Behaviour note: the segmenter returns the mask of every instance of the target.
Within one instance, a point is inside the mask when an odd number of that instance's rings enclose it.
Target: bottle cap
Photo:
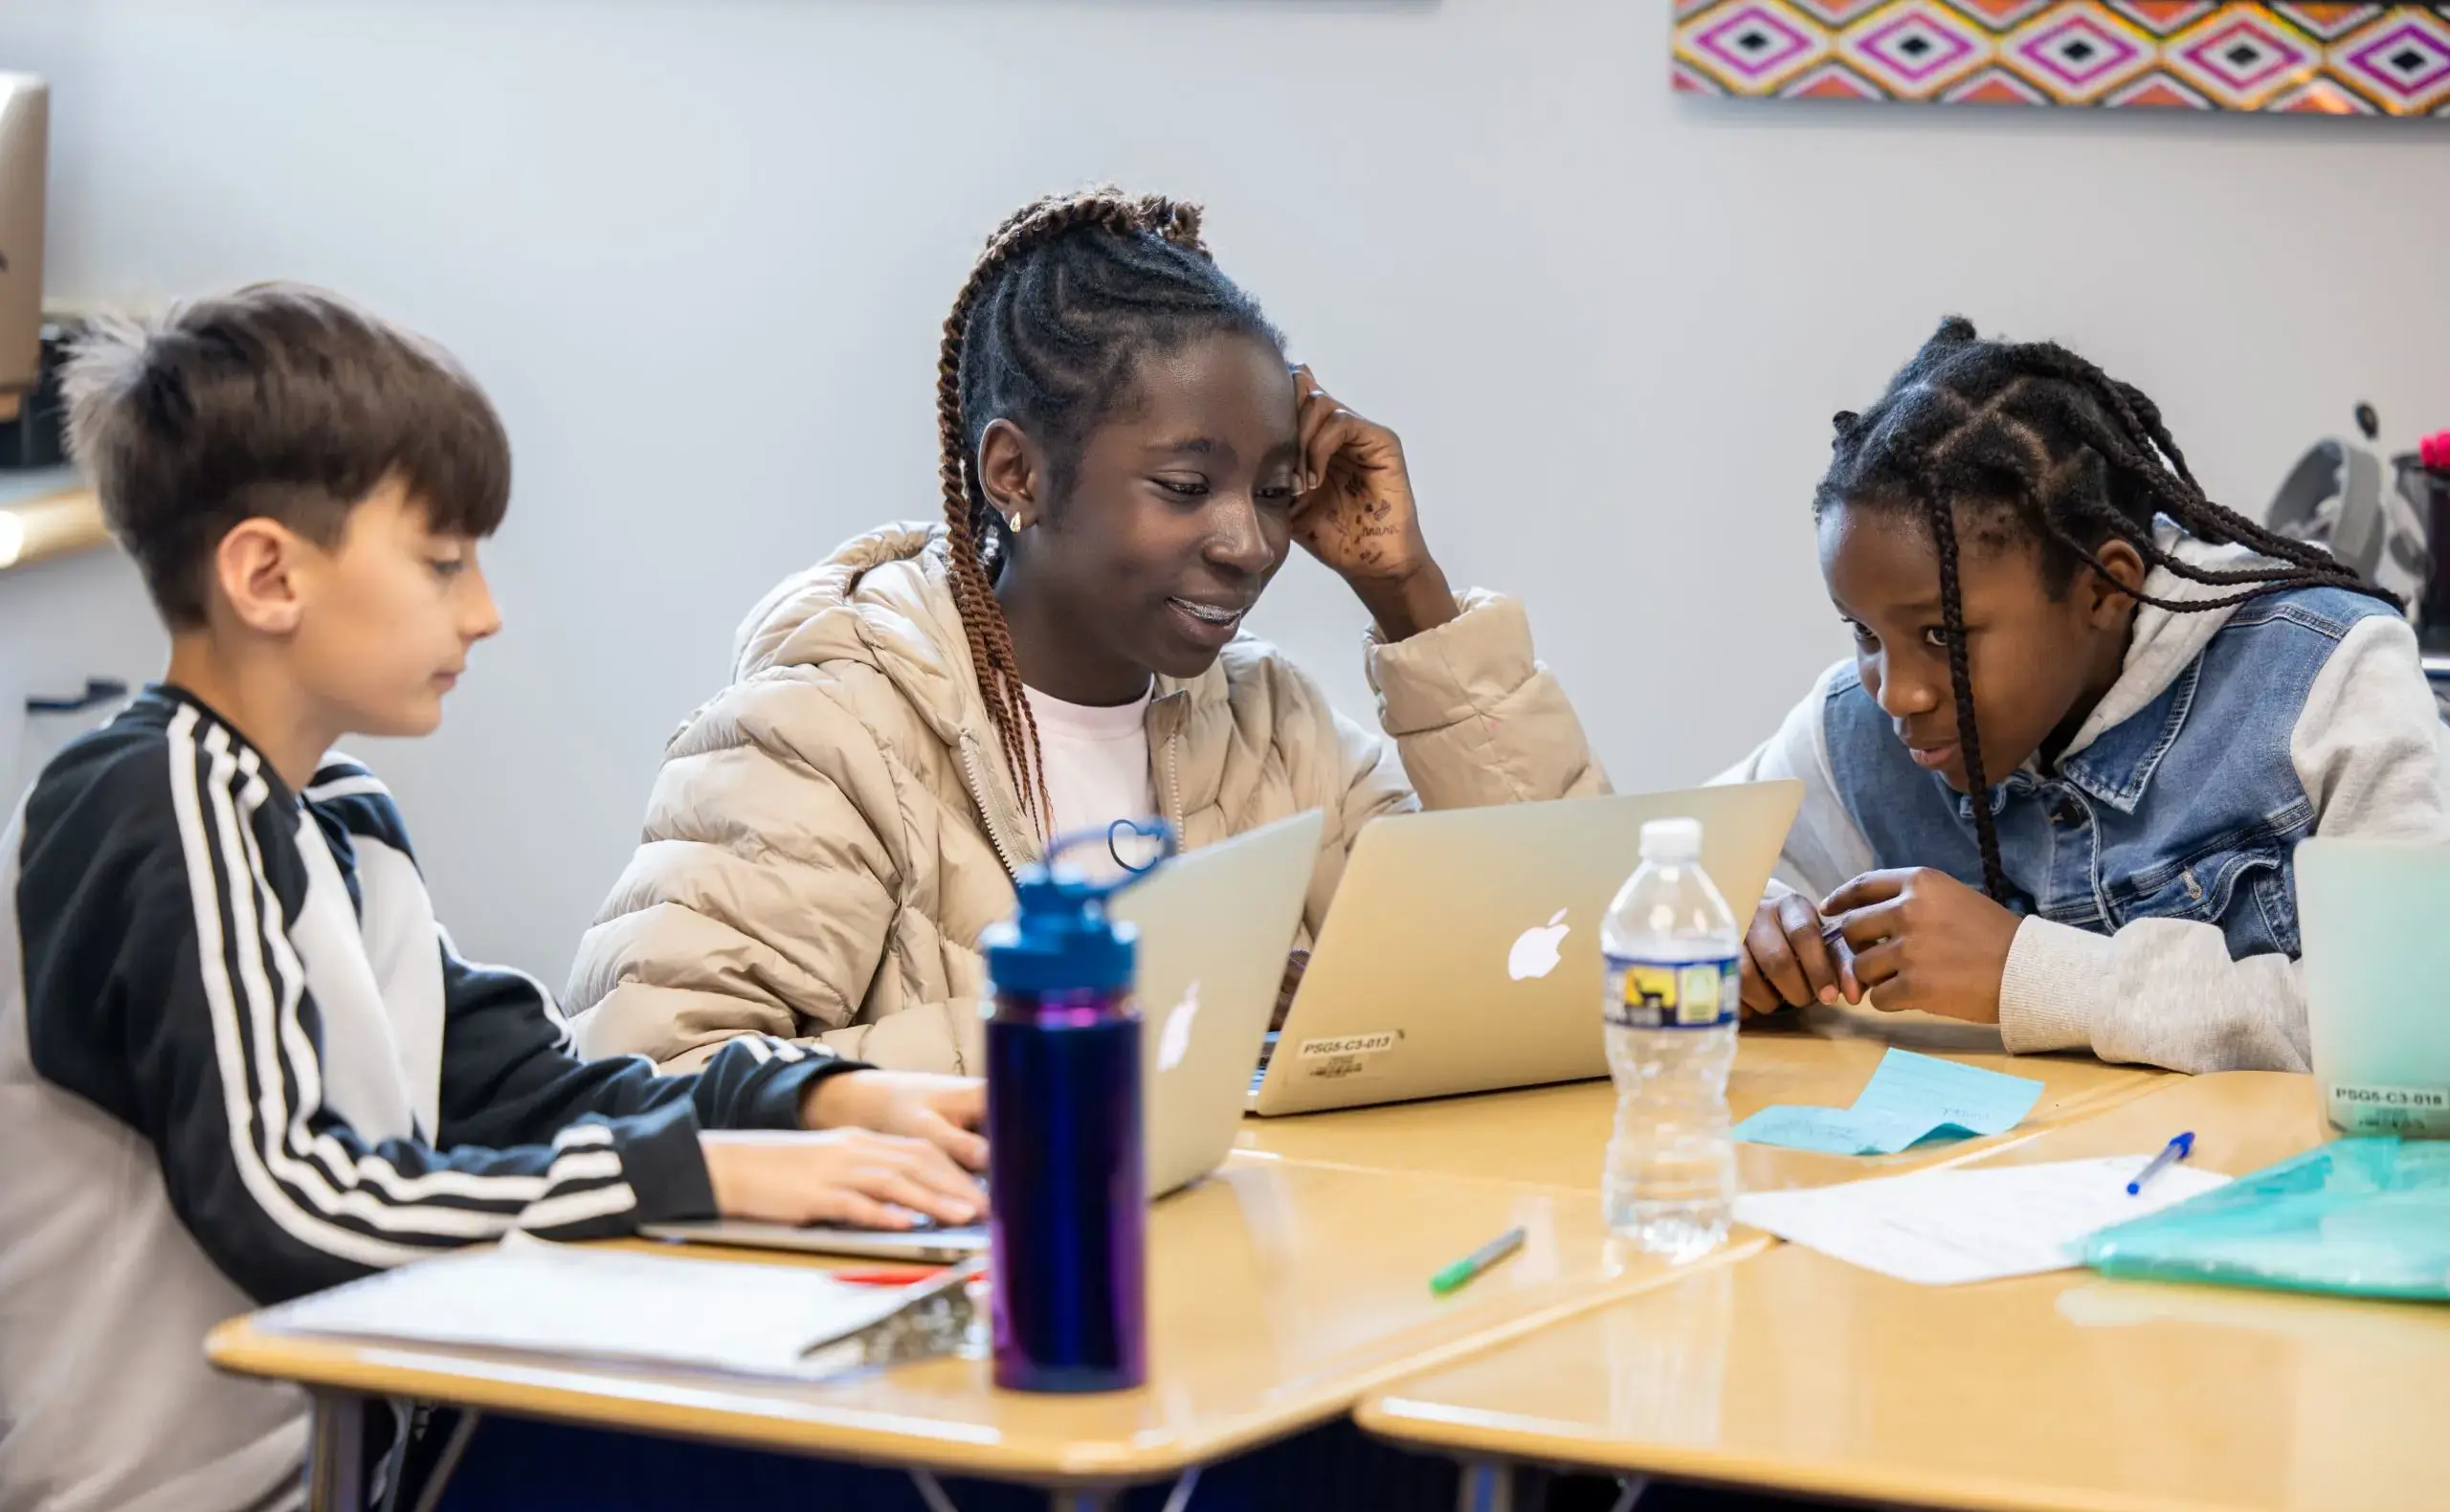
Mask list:
[[[1697,860],[1701,854],[1704,834],[1699,820],[1687,817],[1650,820],[1641,827],[1640,855],[1644,861],[1677,862]]]
[[[995,989],[1042,994],[1058,991],[1115,991],[1130,987],[1136,970],[1136,927],[1107,917],[1106,900],[1153,872],[1177,851],[1171,828],[1157,822],[1122,821],[1110,829],[1076,834],[1057,840],[1042,862],[1023,868],[1015,881],[1019,907],[1013,919],[989,927],[981,943]],[[1111,881],[1092,882],[1078,868],[1062,862],[1063,853],[1084,844],[1109,845],[1115,834],[1125,829],[1159,841],[1159,852],[1147,864]]]

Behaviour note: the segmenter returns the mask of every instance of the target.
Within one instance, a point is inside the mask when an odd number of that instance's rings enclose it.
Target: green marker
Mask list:
[[[1469,1256],[1440,1270],[1431,1278],[1430,1287],[1434,1295],[1442,1297],[1453,1293],[1519,1249],[1525,1241],[1526,1234],[1523,1227],[1518,1226],[1502,1234]]]

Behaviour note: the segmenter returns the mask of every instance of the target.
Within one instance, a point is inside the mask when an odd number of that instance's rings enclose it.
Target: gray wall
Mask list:
[[[1818,585],[1804,514],[1834,409],[1863,402],[1947,309],[2014,333],[2064,337],[2159,396],[2215,494],[2258,510],[2297,452],[2370,397],[2399,432],[2450,423],[2450,132],[2442,124],[1705,103],[1667,90],[1665,0],[7,0],[0,64],[51,75],[56,107],[51,278],[64,300],[146,300],[278,274],[335,284],[446,340],[498,395],[519,447],[518,505],[490,557],[510,629],[479,657],[437,741],[372,753],[403,796],[446,913],[467,943],[554,977],[629,849],[662,736],[722,678],[735,619],[769,581],[872,522],[935,513],[931,381],[936,325],[981,233],[1025,195],[1102,176],[1208,201],[1213,243],[1341,394],[1403,433],[1434,542],[1453,576],[1520,591],[1618,781],[1653,787],[1700,779],[1755,741],[1843,643]],[[1306,562],[1291,567],[1255,619],[1359,711],[1358,611]],[[115,563],[78,567],[78,636],[123,647],[134,598]]]

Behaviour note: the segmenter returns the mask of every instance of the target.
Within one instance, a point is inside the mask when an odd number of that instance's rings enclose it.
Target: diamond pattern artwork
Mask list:
[[[1882,10],[1866,24],[1848,29],[1838,41],[1838,52],[1860,72],[1880,82],[1890,98],[1924,99],[1992,59],[1996,42],[1986,29],[1937,0],[1904,0]]]
[[[2262,6],[2225,8],[2163,45],[2163,62],[2227,109],[2257,110],[2273,96],[2314,76],[2322,58],[2319,48]]]
[[[2392,8],[2382,4],[2300,3],[2275,5],[2271,8],[2309,35],[2325,41],[2335,40],[2378,16]]]
[[[1797,7],[1813,17],[1833,26],[1840,26],[1859,17],[1885,0],[1795,0]]]
[[[1782,0],[1739,0],[1735,3],[1704,7],[1676,29],[1676,49],[1679,59],[1710,78],[1731,94],[1774,94],[1829,54],[1834,28],[1811,19]]]
[[[1675,87],[1682,92],[1740,97],[2216,110],[2340,115],[2450,116],[2450,3],[2244,3],[2240,0],[1678,0],[1673,9]]]
[[[2330,53],[2330,72],[2374,100],[2383,110],[2400,114],[2439,113],[2450,104],[2450,17],[2413,9],[2409,12],[2359,32],[2333,46]]]
[[[2219,9],[2216,0],[2115,0],[2113,8],[2139,24],[2154,36],[2166,36]]]
[[[2005,39],[2000,50],[2009,64],[2038,86],[2045,100],[2087,104],[2153,67],[2158,54],[2152,37],[2099,4],[2055,5],[2048,13]]]

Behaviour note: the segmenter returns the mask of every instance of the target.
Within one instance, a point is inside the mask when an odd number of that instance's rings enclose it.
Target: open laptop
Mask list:
[[[2313,1076],[2330,1124],[2348,1134],[2450,1138],[2450,1034],[2444,1034],[2444,983],[2450,981],[2450,848],[2371,838],[2316,838],[2302,843],[2293,855]]]
[[[1315,811],[1181,856],[1144,882],[1114,897],[1108,912],[1139,928],[1138,996],[1143,1014],[1144,1164],[1149,1196],[1163,1196],[1208,1174],[1229,1154],[1243,1110],[1246,1088],[1272,1016],[1320,846],[1324,819]],[[645,1227],[648,1236],[946,1264],[986,1249],[985,1226],[882,1231],[829,1226],[802,1227],[719,1220]]]
[[[1608,904],[1638,863],[1640,827],[1653,818],[1693,817],[1704,826],[1704,865],[1743,925],[1756,907],[1801,801],[1801,783],[1791,780],[1654,793],[1398,815],[1371,822],[1360,834],[1288,1016],[1246,1099],[1250,1112],[1273,1116],[1606,1076],[1600,1012],[1603,971],[1597,930]]]

